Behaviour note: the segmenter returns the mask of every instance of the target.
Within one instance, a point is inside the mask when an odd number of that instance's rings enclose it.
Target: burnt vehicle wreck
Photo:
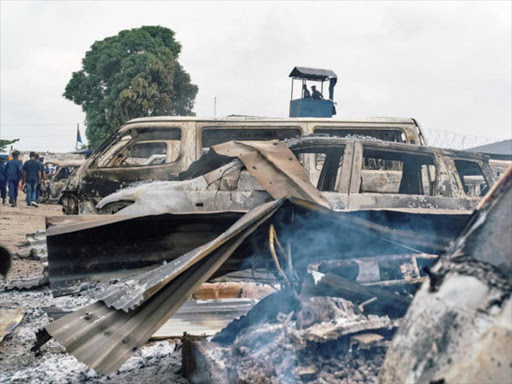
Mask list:
[[[69,180],[65,187],[60,201],[66,214],[86,214],[95,213],[95,205],[103,198],[118,190],[140,182],[179,180],[178,174],[187,170],[191,163],[197,160],[213,146],[230,140],[253,141],[293,138],[317,134],[341,137],[356,134],[375,138],[386,141],[423,145],[425,141],[420,127],[414,119],[384,118],[349,120],[309,118],[274,119],[268,118],[232,117],[220,119],[206,119],[179,117],[153,117],[130,120],[98,148]]]
[[[232,142],[213,146],[209,153],[196,162],[186,171],[179,174],[180,181],[155,182],[121,190],[106,197],[96,207],[98,213],[135,215],[180,212],[205,212],[223,210],[237,210],[248,211],[272,198],[272,180],[277,175],[269,173],[272,168],[310,180],[334,209],[402,208],[407,209],[472,210],[494,181],[486,156],[465,152],[363,139],[311,136],[280,142],[275,141],[259,142]],[[285,169],[293,160],[294,170]],[[249,149],[255,153],[251,155],[244,153]]]
[[[48,175],[46,180],[44,193],[42,197],[42,202],[48,204],[57,204],[61,198],[62,192],[72,174],[85,162],[83,161],[69,161],[54,161],[45,163],[45,168],[55,168],[55,172]]]

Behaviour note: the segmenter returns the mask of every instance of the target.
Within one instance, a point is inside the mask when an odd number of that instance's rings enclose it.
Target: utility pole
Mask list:
[[[214,97],[214,119],[216,116],[216,97]]]

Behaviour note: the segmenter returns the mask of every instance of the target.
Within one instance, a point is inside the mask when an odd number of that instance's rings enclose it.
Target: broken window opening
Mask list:
[[[117,153],[125,147],[132,139],[131,135],[128,134],[124,136],[120,136],[117,141],[113,142],[110,148],[104,152],[104,154],[99,157],[97,161],[97,164],[99,168],[105,167],[111,162],[113,158],[115,153]]]
[[[466,195],[471,196],[480,197],[485,195],[489,189],[489,184],[480,166],[477,162],[473,161],[463,160],[454,160],[455,165],[461,181],[463,186],[463,189]]]
[[[129,148],[123,162],[119,165],[124,166],[133,166],[156,165],[164,164],[166,162],[167,148],[167,142],[143,142],[141,143],[136,143]]]
[[[272,140],[275,139],[283,140],[283,139],[299,137],[301,136],[301,129],[297,128],[276,127],[268,128],[253,128],[245,127],[223,128],[222,129],[211,127],[207,127],[202,130],[201,137],[203,153],[207,152],[211,146],[234,140],[247,141]]]
[[[70,176],[74,169],[71,167],[61,167],[56,173],[53,180],[54,182],[66,179]]]
[[[384,141],[402,143],[407,143],[407,139],[405,134],[402,130],[382,129],[362,129],[355,127],[354,128],[350,127],[318,127],[314,129],[314,134],[325,134],[331,136],[343,137],[344,138],[348,136],[354,136],[360,138],[368,137],[370,138],[383,140]]]
[[[432,156],[400,152],[396,152],[380,150],[365,147],[363,151],[363,161],[361,173],[361,178],[360,193],[404,194],[433,196],[435,193],[435,164]]]
[[[295,152],[296,156],[303,165],[307,154],[314,155],[315,163],[315,169],[310,171],[310,180],[313,185],[316,185],[317,189],[321,191],[333,192],[337,191],[337,181],[341,179],[341,176],[345,146],[338,146],[333,148],[305,149]]]
[[[180,128],[163,129],[141,128],[132,131],[119,139],[105,155],[103,158],[99,159],[98,164],[99,167],[128,167],[151,166],[161,165],[175,162],[179,157],[181,146],[181,132]]]

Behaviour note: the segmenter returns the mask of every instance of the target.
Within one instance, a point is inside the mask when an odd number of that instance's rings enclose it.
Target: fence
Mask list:
[[[453,132],[433,129],[424,129],[428,144],[435,147],[447,148],[459,150],[466,149],[491,143],[504,140],[503,139],[488,137],[464,135]]]

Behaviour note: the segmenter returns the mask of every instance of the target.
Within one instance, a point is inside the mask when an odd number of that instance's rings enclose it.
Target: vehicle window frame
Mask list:
[[[121,135],[117,141],[115,141],[102,152],[99,154],[91,168],[104,169],[113,169],[105,165],[112,161],[115,155],[128,145],[133,138],[128,132],[127,135]],[[127,136],[131,136],[128,140]]]
[[[399,126],[395,127],[387,127],[355,126],[324,125],[316,125],[312,127],[312,134],[326,134],[321,132],[317,133],[318,130],[353,130],[353,135],[358,135],[358,131],[396,131],[401,133],[406,141],[388,141],[375,137],[375,139],[384,141],[385,142],[404,144],[413,144],[415,143],[410,141],[410,136],[405,128]],[[345,136],[332,136],[335,137],[339,137],[348,139],[352,138]],[[362,133],[359,135],[363,135]]]
[[[352,159],[352,149],[353,143],[349,141],[342,144],[330,145],[323,147],[319,145],[312,147],[306,146],[294,147],[290,148],[296,157],[299,158],[302,154],[304,157],[304,167],[312,184],[317,188],[323,192],[348,193],[349,184]],[[343,150],[339,160],[343,157],[343,162],[341,167],[337,167],[337,171],[333,177],[335,181],[331,181],[329,189],[321,189],[321,184],[325,182],[325,174],[327,170],[325,167],[325,160],[319,173],[318,181],[311,180],[311,167],[306,167],[306,163],[311,162],[316,163],[316,155],[320,153],[324,154],[327,152],[335,152],[337,148]],[[317,172],[316,166],[313,164],[314,171]]]
[[[366,194],[370,195],[379,194],[387,196],[410,196],[433,197],[438,197],[437,184],[438,186],[438,174],[439,166],[437,158],[433,152],[423,151],[406,150],[383,147],[369,143],[361,143],[355,142],[352,171],[352,175],[350,181],[349,194],[362,195]],[[399,191],[390,193],[382,192],[361,192],[363,166],[364,154],[365,148],[380,152],[387,152],[420,157],[426,157],[430,159],[432,163],[419,162],[419,167],[420,187],[423,193],[422,194],[400,193],[400,188],[404,174],[404,168],[400,170],[401,174]],[[420,165],[434,165],[435,180],[430,180],[431,172],[428,170],[429,184],[429,193],[425,193],[422,166]],[[405,162],[401,161],[402,165]]]
[[[198,149],[202,151],[207,148],[209,148],[212,146],[205,147],[203,144],[203,134],[205,130],[275,130],[279,131],[284,130],[295,130],[299,131],[299,136],[296,137],[302,137],[304,134],[304,129],[299,125],[261,125],[261,123],[258,125],[245,124],[229,125],[205,125],[198,128],[198,134],[197,139],[199,144]],[[244,140],[238,139],[232,139],[230,140],[247,141],[261,141],[272,140],[276,138],[269,138],[267,139]]]
[[[139,164],[141,165],[134,164],[130,164],[118,166],[120,168],[128,168],[151,167],[155,167],[159,165],[163,165],[172,163],[177,160],[172,161],[168,161],[169,157],[169,149],[172,144],[171,142],[176,140],[143,140],[141,141],[137,141],[126,147],[123,149],[126,151],[126,155],[128,155],[130,150],[137,145],[143,144],[156,143],[161,143],[165,144],[165,158],[164,163],[156,164]],[[125,156],[123,161],[127,161],[125,160],[130,156]],[[117,168],[115,167],[109,167],[112,168]]]
[[[183,155],[183,131],[182,127],[174,126],[162,128],[148,126],[150,127],[135,127],[121,134],[118,140],[113,142],[109,147],[105,149],[105,155],[100,154],[91,167],[97,170],[119,170],[138,169],[149,168],[154,169],[160,167],[166,167],[178,163],[181,159]],[[99,165],[102,161],[103,157],[112,152],[108,157],[104,164],[108,164],[123,151],[139,143],[148,142],[152,141],[157,142],[167,142],[167,147],[166,160],[164,164],[149,165],[111,166],[103,165]],[[137,140],[138,136],[141,135],[138,131],[146,129],[151,130],[160,130],[164,131],[175,130],[179,131],[179,139],[168,139],[170,140],[156,138],[154,139],[141,137]],[[173,140],[175,142],[179,142],[180,147],[178,151],[178,155],[174,161],[167,162],[167,159],[169,155],[169,149],[172,145]],[[125,145],[119,148],[115,148],[117,144],[121,143],[126,136],[132,136]]]
[[[493,184],[493,180],[489,179],[489,175],[485,172],[485,168],[480,160],[476,159],[471,159],[459,157],[454,157],[450,160],[452,160],[454,168],[455,168],[457,177],[460,184],[460,190],[463,195],[468,198],[482,198],[485,194],[482,190],[480,196],[468,194],[465,189],[466,183],[463,178],[460,171],[458,166],[457,168],[457,161],[461,161],[473,163],[477,165],[485,182],[487,185],[486,192],[490,189]]]

